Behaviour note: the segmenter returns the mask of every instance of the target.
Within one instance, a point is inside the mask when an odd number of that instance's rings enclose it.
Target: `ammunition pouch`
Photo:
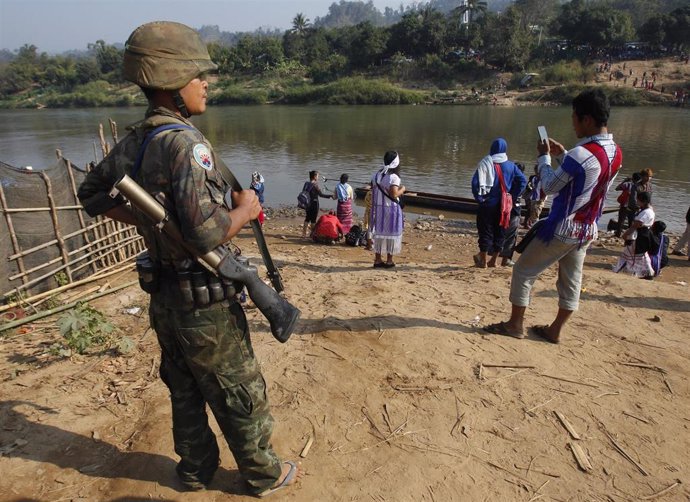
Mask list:
[[[235,281],[229,281],[221,279],[214,274],[202,267],[196,267],[190,270],[180,271],[176,272],[178,288],[179,287],[181,306],[184,309],[194,309],[205,308],[213,304],[221,302],[225,300],[232,302],[237,301],[237,296],[243,288],[242,284]]]
[[[153,294],[158,292],[160,288],[160,266],[150,258],[148,251],[144,251],[137,256],[136,261],[136,269],[138,274],[139,284],[142,290],[149,294]]]

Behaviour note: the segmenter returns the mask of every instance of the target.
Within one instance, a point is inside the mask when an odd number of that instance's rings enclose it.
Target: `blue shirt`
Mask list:
[[[507,161],[500,164],[501,169],[506,187],[509,192],[512,196],[515,203],[525,188],[527,183],[527,179],[519,168],[511,161]],[[477,171],[475,173],[472,179],[472,191],[475,199],[482,205],[491,207],[499,204],[501,199],[501,190],[499,177],[496,175],[490,192],[485,196],[479,196],[479,184]]]

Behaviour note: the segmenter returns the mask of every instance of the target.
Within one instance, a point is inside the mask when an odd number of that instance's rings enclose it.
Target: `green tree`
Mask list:
[[[300,36],[304,37],[311,25],[310,21],[301,13],[299,13],[293,18],[292,25],[292,32]]]
[[[631,18],[627,13],[616,10],[606,3],[587,4],[582,0],[573,0],[568,4],[564,4],[556,21],[558,26],[558,33],[563,37],[577,44],[588,44],[595,48],[602,48],[609,47],[623,43],[634,37],[634,31]]]
[[[446,37],[447,23],[444,15],[438,11],[427,6],[424,10],[406,13],[401,20],[390,28],[390,35],[387,52],[390,54],[399,53],[414,57],[420,57],[427,54],[436,54],[440,56],[446,53]]]
[[[388,37],[388,31],[384,28],[374,26],[370,21],[353,26],[348,26],[331,30],[329,40],[331,51],[344,56],[349,64],[350,69],[365,69],[380,63],[384,56],[386,50]]]
[[[534,43],[534,37],[530,31],[521,29],[522,19],[520,10],[516,6],[511,6],[501,15],[491,17],[486,27],[483,56],[487,62],[504,70],[516,71],[525,69]]]
[[[115,82],[122,82],[122,67],[123,51],[112,45],[108,45],[102,40],[98,40],[93,44],[89,44],[88,49],[94,53],[101,73],[108,81]]]
[[[377,10],[371,0],[366,2],[360,1],[356,1],[340,0],[339,3],[332,3],[329,8],[328,14],[322,18],[317,18],[314,23],[315,27],[328,28],[335,28],[356,25],[365,22],[369,22],[376,26],[380,26],[385,23],[385,19],[381,12]]]
[[[674,47],[679,50],[688,49],[690,48],[690,6],[686,6],[681,8],[676,9],[669,14],[666,29],[665,43]]]
[[[660,45],[664,43],[667,37],[666,30],[669,24],[669,16],[658,14],[648,19],[638,30],[638,34],[641,41],[647,42],[654,46]]]

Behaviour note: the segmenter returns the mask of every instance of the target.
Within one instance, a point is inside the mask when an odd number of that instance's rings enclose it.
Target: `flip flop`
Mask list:
[[[393,268],[397,265],[394,263],[384,263],[383,267],[386,268]]]
[[[491,324],[486,326],[481,329],[487,333],[500,335],[504,336],[508,336],[514,338],[521,339],[525,338],[524,333],[513,333],[509,331],[505,322],[498,322],[500,323]]]
[[[296,463],[290,460],[282,462],[291,466],[288,473],[280,484],[274,487],[268,489],[258,494],[258,497],[263,498],[271,495],[280,490],[290,486],[290,482],[294,479],[298,471],[298,467]]]
[[[531,328],[534,334],[548,342],[554,344],[558,344],[559,342],[558,337],[554,340],[551,336],[547,334],[548,325],[536,325]]]
[[[383,262],[375,262],[373,266],[373,268],[385,268],[386,266],[387,265]]]

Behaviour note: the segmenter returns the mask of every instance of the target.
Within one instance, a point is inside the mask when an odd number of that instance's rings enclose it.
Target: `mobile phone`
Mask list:
[[[547,143],[548,141],[548,135],[545,126],[538,126],[537,128],[540,139],[542,142]]]

